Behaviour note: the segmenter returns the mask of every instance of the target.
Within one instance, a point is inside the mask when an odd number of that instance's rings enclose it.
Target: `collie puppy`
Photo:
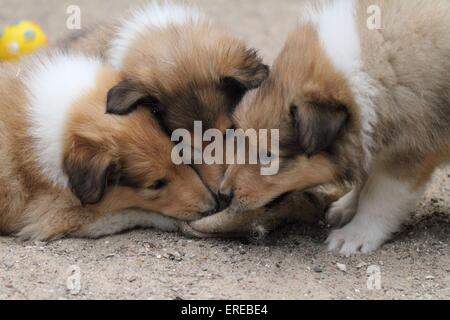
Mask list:
[[[129,209],[143,209],[181,220],[194,220],[215,209],[216,203],[212,195],[195,172],[190,166],[175,166],[171,160],[172,143],[147,110],[141,109],[126,117],[105,114],[107,91],[120,81],[120,75],[111,68],[103,65],[99,60],[76,55],[55,54],[50,56],[39,56],[26,62],[19,77],[15,66],[3,66],[0,75],[0,88],[2,117],[0,121],[0,234],[16,234],[24,238],[47,240],[67,236],[97,237],[137,226],[155,226],[171,230],[177,229],[174,221],[154,214],[135,211],[121,211]]]
[[[373,252],[396,232],[423,194],[425,188],[436,168],[450,161],[450,32],[450,2],[444,0],[428,1],[416,0],[368,1],[336,0],[332,1],[313,1],[304,8],[300,25],[289,36],[285,46],[275,63],[270,76],[260,88],[248,94],[235,112],[235,122],[241,128],[269,128],[280,129],[280,173],[276,176],[261,176],[259,166],[233,166],[229,168],[221,185],[221,193],[233,196],[231,211],[238,212],[260,207],[287,192],[306,189],[331,182],[352,183],[353,190],[331,206],[328,215],[329,224],[341,228],[332,232],[328,240],[329,250],[345,255]],[[374,28],[367,12],[379,12],[380,28]]]
[[[109,91],[107,109],[110,114],[127,114],[135,110],[137,106],[143,106],[151,110],[164,129],[170,134],[175,130],[181,128],[193,131],[194,121],[202,121],[204,130],[216,127],[224,132],[232,126],[230,115],[247,90],[258,87],[268,74],[268,68],[254,49],[248,48],[243,42],[214,24],[205,14],[196,8],[185,4],[152,1],[142,7],[132,10],[125,18],[110,25],[101,25],[91,30],[87,30],[74,39],[70,38],[65,41],[65,48],[71,51],[78,50],[84,53],[101,55],[119,72],[122,81]],[[198,172],[213,192],[217,192],[226,167],[218,165],[197,165]]]

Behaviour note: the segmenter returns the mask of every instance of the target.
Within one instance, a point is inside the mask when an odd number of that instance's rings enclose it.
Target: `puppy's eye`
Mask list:
[[[149,188],[149,189],[156,190],[160,190],[164,188],[168,185],[168,181],[164,179],[161,179],[154,182]]]

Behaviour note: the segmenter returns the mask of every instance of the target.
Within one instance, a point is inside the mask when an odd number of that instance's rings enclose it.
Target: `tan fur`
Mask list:
[[[216,128],[224,132],[233,126],[233,121],[230,116],[239,98],[233,96],[233,92],[228,92],[228,88],[222,86],[223,79],[230,78],[238,81],[245,89],[257,87],[267,75],[266,70],[259,59],[250,52],[241,41],[209,24],[203,24],[180,27],[173,27],[155,32],[143,33],[133,49],[128,51],[121,74],[124,79],[129,79],[137,86],[137,90],[152,95],[160,101],[162,122],[169,132],[179,128],[191,130],[195,120],[202,120],[203,130]],[[248,212],[240,219],[223,219],[223,213],[201,220],[197,225],[204,235],[208,233],[214,235],[252,233],[255,225],[264,225],[264,229],[271,230],[286,220],[306,220],[314,206],[307,197],[297,197],[298,201],[295,206],[281,206],[267,211],[266,215],[256,212]],[[225,165],[203,165],[194,165],[205,183],[214,193],[218,193],[221,181],[227,168]],[[248,180],[249,185],[256,186],[255,181]],[[322,212],[316,206],[318,216]],[[260,185],[261,190],[268,190]],[[144,64],[152,67],[145,68]]]
[[[181,224],[181,230],[186,234],[195,237],[215,237],[219,236],[226,237],[245,236],[252,235],[256,237],[260,237],[284,223],[296,222],[300,221],[305,223],[314,223],[324,218],[324,214],[326,209],[329,204],[339,199],[346,192],[341,188],[328,186],[314,189],[308,192],[294,192],[276,206],[262,208],[255,210],[243,212],[237,212],[232,209],[227,209],[215,215],[197,221]]]
[[[121,73],[121,78],[133,83],[132,101],[148,94],[160,100],[160,106],[154,110],[158,114],[163,125],[169,133],[178,128],[185,128],[191,130],[195,120],[202,120],[203,129],[217,128],[223,132],[233,126],[231,115],[240,98],[239,93],[234,91],[224,79],[234,79],[243,87],[239,90],[247,90],[258,86],[267,77],[267,70],[258,56],[240,41],[211,23],[196,23],[143,32],[128,51]],[[65,46],[72,50],[99,54],[106,58],[107,43],[114,37],[111,26],[96,27],[73,42],[69,38]],[[227,167],[223,165],[203,165],[194,166],[204,182],[213,193],[218,193],[220,184]],[[307,214],[310,203],[302,198],[294,209],[288,211],[295,219]],[[254,224],[249,221],[238,224],[233,222],[229,225],[222,221],[223,230],[236,231],[240,228],[248,228]]]
[[[223,183],[223,191],[234,193],[236,209],[243,210],[263,205],[284,192],[300,188],[305,189],[317,184],[335,181],[344,182],[363,183],[367,175],[363,163],[363,150],[361,138],[361,114],[345,78],[336,70],[319,42],[316,30],[306,23],[292,32],[274,65],[269,79],[256,91],[248,94],[236,111],[235,118],[239,128],[271,128],[280,129],[281,140],[281,170],[278,176],[272,177],[261,176],[257,167],[237,166],[230,168]],[[423,187],[436,167],[449,161],[450,135],[450,62],[449,58],[450,44],[449,28],[450,4],[446,1],[431,2],[418,0],[414,1],[358,1],[359,23],[364,71],[374,79],[378,94],[374,102],[378,119],[375,129],[373,150],[375,164],[399,179],[411,182],[411,187]],[[319,115],[338,105],[344,107],[349,117],[329,148],[311,157],[303,157],[299,142],[295,137],[291,106],[298,106],[304,120],[309,118],[310,103],[318,105]],[[367,5],[379,5],[382,10],[383,29],[379,31],[366,28]],[[329,123],[335,120],[330,115]]]
[[[98,203],[83,206],[71,190],[53,185],[42,173],[37,164],[33,142],[27,131],[30,125],[27,119],[27,104],[23,85],[14,75],[15,67],[4,66],[0,75],[0,91],[2,98],[0,105],[3,116],[0,122],[0,218],[0,234],[17,234],[24,238],[47,240],[73,234],[104,216],[127,208],[137,208],[160,212],[164,215],[184,220],[191,220],[199,218],[199,212],[211,211],[215,205],[214,200],[193,169],[187,166],[174,166],[170,157],[172,143],[145,109],[125,117],[105,115],[106,92],[119,80],[117,73],[105,67],[98,76],[96,88],[80,97],[72,107],[66,123],[64,155],[65,161],[95,174],[97,169],[112,163],[116,165],[115,181],[110,181],[102,198]],[[167,179],[167,186],[160,190],[150,190],[150,186],[159,179]],[[66,165],[65,170],[72,169]]]
[[[237,110],[234,116],[236,125],[245,130],[252,128],[257,129],[275,128],[280,129],[281,143],[281,156],[286,158],[281,159],[281,171],[279,175],[273,176],[261,176],[259,166],[231,166],[228,170],[221,188],[226,192],[231,189],[235,197],[233,205],[237,211],[259,208],[273,200],[283,193],[298,189],[306,189],[332,181],[338,176],[338,168],[329,158],[322,154],[311,157],[307,157],[296,151],[292,153],[290,149],[299,147],[289,141],[292,137],[292,121],[289,117],[290,107],[294,104],[301,106],[310,101],[332,101],[336,99],[346,101],[355,111],[354,102],[343,78],[333,68],[321,48],[314,30],[308,25],[291,33],[285,47],[274,65],[268,80],[257,90],[248,94]],[[351,130],[356,133],[359,128],[358,123],[353,121]],[[297,67],[299,60],[304,62],[301,69]],[[304,92],[304,95],[298,95],[297,92]]]
[[[371,33],[365,28],[361,27],[361,33],[363,54],[366,58],[365,68],[368,73],[377,80],[377,86],[380,93],[376,100],[378,119],[375,134],[376,144],[379,154],[379,160],[391,174],[407,180],[420,173],[421,169],[416,169],[418,163],[422,163],[430,173],[438,166],[450,160],[450,80],[448,76],[450,68],[449,54],[450,50],[450,37],[448,31],[450,24],[450,5],[448,1],[436,1],[432,3],[421,0],[413,1],[377,1],[369,3],[380,6],[383,13],[383,30],[377,33]],[[360,7],[361,11],[370,1],[366,1]],[[429,179],[422,179],[422,187]],[[361,26],[366,22],[361,20]]]
[[[189,22],[184,25],[170,25],[164,28],[142,30],[140,35],[127,51],[120,71],[122,80],[126,80],[131,85],[128,89],[133,92],[128,96],[121,91],[119,99],[133,102],[150,96],[159,101],[158,117],[163,127],[170,133],[179,128],[192,130],[194,121],[202,121],[204,130],[219,127],[224,130],[232,126],[230,115],[244,91],[256,87],[267,77],[268,69],[254,50],[248,49],[243,42],[210,22]],[[106,59],[119,22],[95,26],[83,34],[67,39],[60,44],[62,48],[72,51],[98,55]],[[217,191],[225,169],[213,168],[206,166],[199,166],[198,171],[212,190]],[[114,106],[120,105],[114,99]],[[235,86],[239,86],[238,91],[235,91]],[[229,83],[231,78],[235,82]]]

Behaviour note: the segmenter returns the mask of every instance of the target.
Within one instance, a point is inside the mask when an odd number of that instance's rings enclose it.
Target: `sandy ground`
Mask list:
[[[242,299],[272,298],[287,299],[407,299],[450,299],[450,169],[439,170],[424,200],[413,215],[413,219],[395,239],[373,255],[350,258],[341,258],[328,254],[322,242],[329,231],[323,226],[286,226],[262,241],[214,240],[192,240],[176,235],[149,230],[137,231],[93,241],[83,240],[64,240],[52,243],[20,243],[10,238],[0,238],[0,299],[210,299],[229,298]],[[298,0],[198,0],[192,2],[197,3],[224,26],[257,47],[269,63],[275,57],[289,28],[295,23]],[[131,0],[124,1],[90,0],[0,0],[0,26],[15,18],[36,20],[42,25],[53,42],[72,32],[66,28],[67,6],[75,4],[82,9],[82,26],[116,17],[132,4],[142,2]]]

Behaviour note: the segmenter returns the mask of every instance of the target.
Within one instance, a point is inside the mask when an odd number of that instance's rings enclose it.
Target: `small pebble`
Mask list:
[[[7,270],[11,269],[15,264],[15,261],[11,259],[7,259],[3,261],[3,264]]]
[[[321,267],[317,266],[316,265],[313,269],[314,272],[317,273],[322,273],[323,271]]]
[[[358,269],[359,269],[363,268],[367,266],[367,263],[363,262],[359,263],[356,267]]]
[[[337,263],[336,265],[339,270],[343,272],[347,272],[347,266],[345,264]]]

